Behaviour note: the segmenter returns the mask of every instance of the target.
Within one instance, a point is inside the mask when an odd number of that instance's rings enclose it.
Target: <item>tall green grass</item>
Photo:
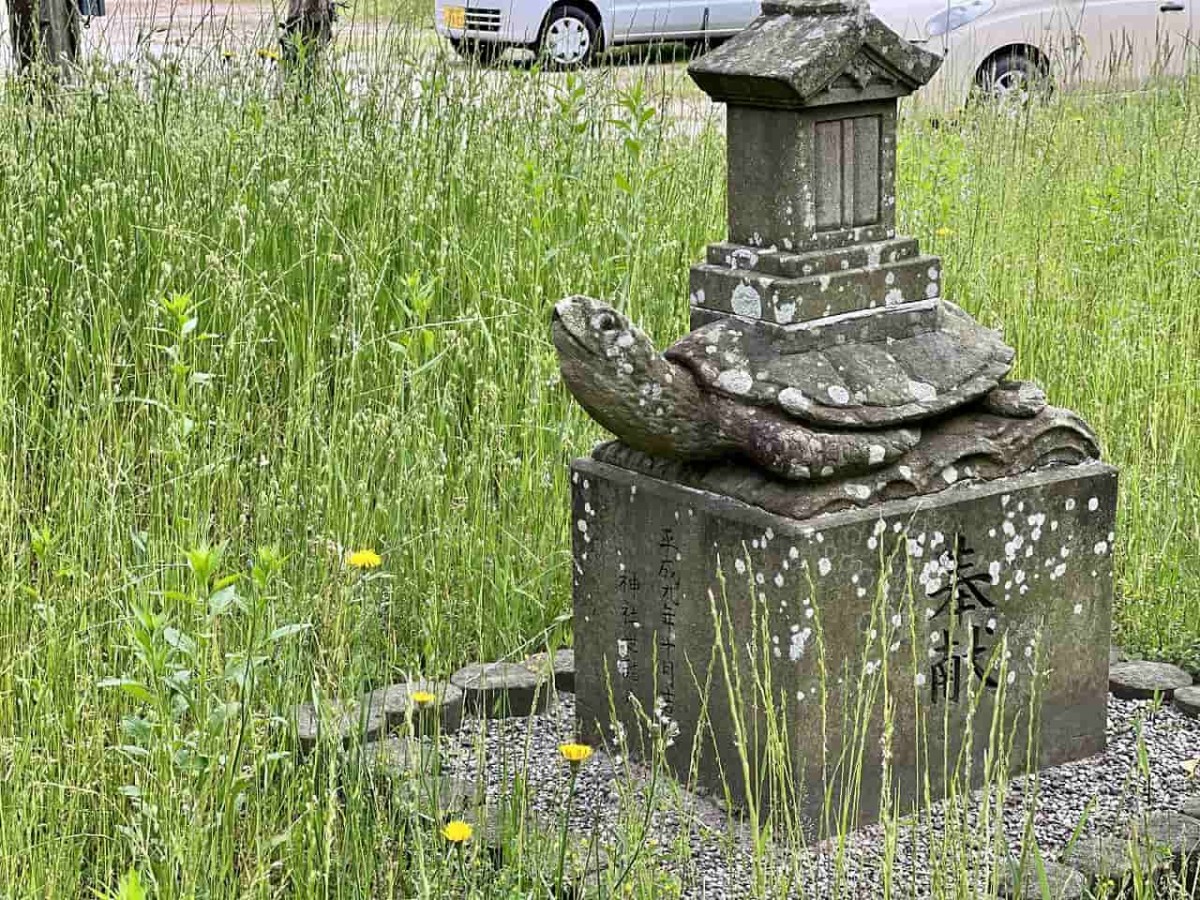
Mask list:
[[[1001,328],[1017,352],[1016,374],[1040,381],[1053,403],[1077,409],[1097,429],[1106,458],[1122,469],[1118,533],[1117,638],[1132,650],[1179,660],[1200,670],[1200,610],[1197,497],[1200,486],[1195,428],[1200,404],[1200,175],[1192,163],[1200,137],[1200,83],[1167,83],[1140,95],[1061,98],[1058,102],[1022,113],[969,112],[956,127],[932,127],[928,120],[910,122],[901,149],[900,192],[904,230],[933,240],[927,245],[945,257],[947,294],[989,324]]]
[[[551,303],[571,291],[613,298],[664,345],[686,329],[686,269],[723,230],[723,141],[718,123],[672,69],[623,67],[572,75],[468,69],[401,31],[375,44],[366,71],[330,78],[308,95],[259,60],[88,72],[86,88],[32,101],[14,84],[0,98],[0,689],[0,896],[77,896],[111,888],[131,865],[150,874],[160,896],[354,896],[374,888],[409,896],[448,890],[443,869],[427,870],[394,851],[410,821],[387,812],[351,767],[296,765],[280,714],[304,698],[346,696],[417,671],[444,676],[460,664],[570,637],[566,462],[600,436],[560,386],[546,325]],[[945,256],[948,295],[1004,331],[1018,351],[1019,374],[1040,379],[1054,402],[1078,408],[1097,427],[1109,458],[1122,467],[1118,637],[1134,648],[1195,661],[1200,618],[1197,524],[1197,213],[1200,85],[1176,85],[1100,103],[1067,97],[1023,114],[974,108],[950,124],[918,114],[902,130],[900,187],[902,228]],[[385,565],[367,577],[346,571],[344,550],[367,545],[381,552]]]

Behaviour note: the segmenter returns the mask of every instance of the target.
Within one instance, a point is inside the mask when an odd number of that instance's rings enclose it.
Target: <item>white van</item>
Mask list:
[[[1033,81],[1047,81],[1060,86],[1099,81],[1119,86],[1142,82],[1149,76],[1182,74],[1188,67],[1193,35],[1200,35],[1195,9],[1200,0],[872,0],[870,9],[883,21],[906,38],[946,56],[946,62],[920,94],[940,106],[960,106],[975,87],[998,93],[1027,91]],[[598,50],[617,45],[649,42],[721,40],[738,32],[759,14],[759,0],[435,0],[435,28],[461,52],[488,62],[510,47],[526,48],[543,55],[559,67],[585,65]]]

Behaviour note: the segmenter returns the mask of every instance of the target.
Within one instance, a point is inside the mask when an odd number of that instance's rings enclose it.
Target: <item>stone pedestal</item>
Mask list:
[[[674,484],[591,459],[573,463],[574,604],[578,710],[584,739],[611,743],[613,707],[634,753],[644,746],[644,714],[676,722],[680,731],[666,757],[680,779],[688,780],[699,728],[697,781],[706,788],[747,796],[724,671],[737,672],[742,684],[734,707],[746,716],[752,789],[762,801],[773,802],[763,750],[768,729],[764,683],[786,743],[792,791],[809,835],[820,836],[850,796],[858,796],[848,824],[865,824],[879,813],[883,785],[902,811],[915,807],[928,777],[933,798],[942,796],[947,758],[962,782],[979,783],[995,712],[1002,717],[1014,770],[1023,766],[1034,708],[1035,765],[1053,765],[1088,756],[1104,748],[1112,586],[1111,557],[1117,482],[1115,469],[1096,461],[946,489],[939,493],[795,521],[734,499]],[[728,670],[715,650],[714,607],[721,616]],[[891,739],[884,741],[884,709],[890,710]],[[891,770],[882,776],[885,742]]]

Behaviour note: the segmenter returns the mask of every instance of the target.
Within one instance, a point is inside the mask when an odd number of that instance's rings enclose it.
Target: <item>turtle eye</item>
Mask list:
[[[618,324],[615,316],[610,312],[601,312],[593,321],[594,326],[598,331],[606,333],[617,330]]]

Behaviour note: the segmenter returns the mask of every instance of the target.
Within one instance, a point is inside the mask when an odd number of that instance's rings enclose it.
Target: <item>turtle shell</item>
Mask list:
[[[957,306],[941,299],[808,322],[786,328],[754,320],[727,317],[691,332],[666,351],[665,356],[691,370],[700,388],[757,405],[776,406],[796,419],[822,426],[876,428],[930,418],[970,403],[993,389],[1010,370],[1014,354],[995,331],[984,327]]]

